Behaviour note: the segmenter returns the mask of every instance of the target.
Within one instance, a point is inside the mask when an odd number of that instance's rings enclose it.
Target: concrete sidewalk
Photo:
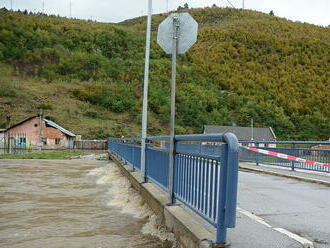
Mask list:
[[[278,176],[290,178],[302,181],[313,183],[324,184],[322,185],[330,186],[330,173],[318,172],[306,170],[297,169],[293,171],[289,168],[278,166],[276,166],[261,164],[257,166],[255,163],[244,162],[240,162],[240,168],[241,170],[257,172]]]

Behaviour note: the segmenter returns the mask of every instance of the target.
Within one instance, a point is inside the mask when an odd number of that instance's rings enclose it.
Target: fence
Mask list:
[[[27,152],[30,148],[30,143],[25,133],[10,133],[8,134],[3,134],[0,138],[0,152],[3,153],[19,154],[23,154]]]
[[[77,141],[73,141],[73,149],[86,150],[107,150],[108,145],[107,144],[107,140],[81,140]]]
[[[183,204],[191,209],[197,214],[216,227],[217,231],[215,243],[226,243],[226,229],[235,227],[236,221],[237,188],[238,174],[238,142],[235,135],[228,133],[226,134],[202,135],[177,135],[174,139],[174,149],[173,153],[169,151],[169,143],[171,139],[167,136],[159,137],[148,137],[146,141],[146,154],[145,175],[141,176],[148,181],[153,182],[169,194],[171,203],[176,203]],[[108,143],[109,147],[109,151],[115,155],[125,163],[129,164],[134,170],[141,170],[141,152],[140,139],[109,139]],[[172,171],[168,166],[170,155],[173,156],[174,164]],[[216,147],[206,147],[209,142],[217,143]],[[207,150],[213,148],[213,150]]]
[[[328,147],[330,144],[330,142],[312,142],[290,141],[279,141],[275,142],[267,141],[239,141],[243,144],[249,144],[249,146],[259,147],[260,143],[267,145],[260,148],[269,151],[281,153],[305,159],[317,162],[323,163],[330,164],[330,149],[325,149],[321,147]],[[321,165],[314,164],[314,165],[306,163],[288,160],[277,157],[270,156],[254,152],[248,150],[241,146],[240,151],[240,161],[251,162],[258,164],[267,164],[285,167],[293,169],[291,170],[299,169],[317,171],[330,173],[330,167],[325,167]],[[269,147],[274,146],[276,147]]]

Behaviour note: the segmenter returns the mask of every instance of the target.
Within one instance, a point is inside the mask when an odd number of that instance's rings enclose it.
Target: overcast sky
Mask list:
[[[291,20],[312,23],[318,25],[328,26],[330,23],[330,0],[245,0],[245,8],[269,13],[272,9],[276,16],[283,17]],[[104,22],[119,22],[134,17],[145,15],[147,11],[147,0],[71,0],[72,4],[72,16],[77,18],[86,19],[91,19]],[[58,14],[62,16],[70,16],[70,0],[4,0],[0,0],[0,5],[10,9],[12,1],[13,9],[26,9],[30,11],[42,11],[44,1],[44,9],[47,14]],[[167,12],[167,1],[169,10],[173,10],[187,2],[190,7],[201,7],[210,6],[215,3],[217,6],[222,7],[230,6],[227,0],[153,0],[153,13]],[[241,8],[243,0],[228,0],[237,8]]]

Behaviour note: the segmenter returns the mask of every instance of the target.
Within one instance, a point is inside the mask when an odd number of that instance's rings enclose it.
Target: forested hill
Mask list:
[[[295,22],[253,11],[214,7],[212,8],[188,10],[200,24],[198,41],[188,53],[178,57],[177,104],[177,133],[200,133],[204,125],[250,125],[251,118],[258,127],[272,127],[279,139],[322,140],[330,138],[330,28]],[[0,128],[35,114],[38,108],[43,107],[47,115],[65,127],[88,138],[99,138],[123,135],[128,136],[139,135],[144,63],[144,52],[146,17],[137,18],[117,24],[108,24],[6,11],[0,10]],[[167,15],[153,16],[153,36],[151,56],[149,104],[149,135],[167,134],[169,118],[170,80],[170,59],[155,42],[157,26]]]

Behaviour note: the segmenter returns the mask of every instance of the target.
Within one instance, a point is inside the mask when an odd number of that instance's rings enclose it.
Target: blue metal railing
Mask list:
[[[223,245],[226,241],[226,229],[235,227],[236,221],[237,194],[238,172],[238,154],[239,148],[236,136],[230,133],[225,134],[199,135],[177,135],[174,139],[174,150],[172,155],[169,150],[170,136],[148,137],[146,140],[146,156],[145,175],[141,175],[141,177],[153,182],[169,194],[170,203],[176,203],[183,204],[188,207],[211,224],[216,227],[217,231],[215,243]],[[140,164],[141,148],[139,139],[114,139],[110,138],[108,143],[110,152],[123,162],[128,164],[135,170],[140,170],[141,166]],[[174,166],[172,171],[168,168],[169,156],[174,156]]]
[[[305,141],[279,141],[275,142],[271,141],[240,141],[241,145],[251,146],[266,150],[285,154],[321,163],[330,164],[330,150],[323,147],[330,147],[330,142]],[[326,167],[319,165],[313,165],[296,161],[292,161],[276,157],[274,157],[250,151],[241,146],[240,151],[240,161],[251,162],[256,163],[258,166],[260,163],[291,168],[291,170],[300,169],[324,172],[330,173],[330,167]]]

